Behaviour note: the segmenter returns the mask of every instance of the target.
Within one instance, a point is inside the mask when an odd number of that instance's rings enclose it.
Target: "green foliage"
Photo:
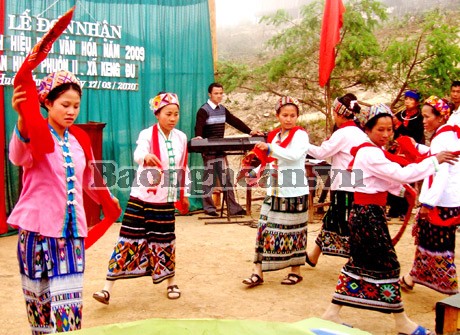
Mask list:
[[[458,80],[460,72],[458,66],[460,61],[459,30],[453,15],[444,14],[437,10],[433,10],[416,19],[406,18],[401,21],[405,24],[397,24],[394,31],[389,30],[389,35],[384,43],[388,41],[383,53],[387,61],[385,70],[391,88],[397,93],[392,104],[397,107],[401,102],[401,96],[406,88],[417,88],[424,97],[431,95],[445,96],[450,90],[451,81]],[[400,32],[402,28],[407,32],[403,37]]]
[[[425,96],[433,94],[444,96],[449,90],[451,81],[460,77],[460,41],[458,25],[458,17],[451,12],[444,14],[436,10],[427,13],[420,17],[393,18],[386,26],[388,19],[385,8],[378,0],[350,0],[345,2],[346,8],[340,42],[336,50],[336,64],[325,92],[318,84],[318,61],[319,39],[323,13],[324,1],[317,0],[302,8],[301,19],[293,20],[286,11],[280,10],[273,14],[262,18],[259,23],[276,27],[278,32],[267,43],[267,49],[255,64],[247,65],[231,63],[219,63],[219,79],[226,87],[227,92],[237,88],[242,88],[255,92],[269,92],[275,95],[289,94],[298,97],[301,102],[311,109],[328,113],[326,107],[333,98],[351,90],[360,88],[390,92],[394,98],[392,106],[397,107],[405,90],[409,88],[418,88]]]

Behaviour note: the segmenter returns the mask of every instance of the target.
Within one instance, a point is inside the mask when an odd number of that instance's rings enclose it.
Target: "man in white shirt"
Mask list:
[[[460,126],[460,81],[453,81],[451,85],[451,89],[450,93],[451,101],[454,106],[454,107],[450,116],[447,122],[447,124]]]

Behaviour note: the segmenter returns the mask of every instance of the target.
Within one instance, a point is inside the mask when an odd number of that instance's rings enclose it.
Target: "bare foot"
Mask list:
[[[321,320],[322,319],[326,320],[331,321],[338,324],[342,324],[342,320],[341,320],[340,316],[339,316],[335,314],[328,313],[328,311],[327,311],[321,316]]]

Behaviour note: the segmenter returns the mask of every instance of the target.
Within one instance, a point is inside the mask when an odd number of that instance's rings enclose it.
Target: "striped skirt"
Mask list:
[[[37,233],[20,230],[18,237],[18,257],[23,290],[29,323],[33,334],[45,334],[71,331],[81,329],[83,278],[85,255],[83,238],[53,238],[45,237]]]
[[[136,198],[130,197],[123,219],[119,237],[108,265],[107,280],[113,280],[140,277],[143,276],[151,276],[154,284],[156,284],[175,275],[175,250],[176,246],[175,227],[175,209],[173,203],[154,204],[142,201]]]
[[[399,281],[400,267],[387,225],[383,206],[374,205],[353,205],[350,217],[350,258],[341,271],[332,302],[336,304],[373,310],[386,313],[394,313],[403,312],[403,306]]]
[[[327,255],[345,257],[349,257],[349,242],[350,236],[349,221],[349,217],[353,202],[354,196],[354,192],[338,191],[331,191],[331,204],[327,212],[323,218],[323,223],[321,231],[314,242],[320,247],[323,254]]]
[[[293,266],[300,266],[305,264],[305,258],[307,242],[307,196],[301,196],[292,198],[266,197],[262,206],[258,223],[256,242],[254,263],[261,263],[262,267],[262,271],[271,271],[278,270]]]
[[[444,227],[431,224],[429,221],[418,219],[416,224],[413,228],[413,235],[415,236],[417,245],[413,264],[410,274],[414,282],[425,286],[444,294],[452,295],[458,293],[458,281],[455,262],[455,252],[456,226],[448,226]],[[460,214],[460,207],[449,208],[445,207],[438,207],[442,219],[447,219],[456,216]]]

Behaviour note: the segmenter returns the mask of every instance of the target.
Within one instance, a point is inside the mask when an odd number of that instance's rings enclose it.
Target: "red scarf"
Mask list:
[[[260,160],[262,165],[264,166],[268,163],[275,161],[275,158],[268,156],[266,151],[263,151],[257,148],[255,148],[252,150],[255,154]],[[290,130],[288,135],[279,145],[280,147],[285,148],[286,148],[288,144],[292,141],[294,134],[299,130],[305,131],[305,129],[299,126],[296,126],[291,129]],[[277,134],[280,132],[281,128],[277,128],[268,133],[267,138],[267,143],[271,143]]]
[[[361,148],[366,147],[374,147],[378,148],[383,151],[384,154],[387,159],[393,162],[395,162],[401,165],[402,166],[406,166],[411,163],[411,162],[400,156],[391,153],[378,147],[375,145],[369,142],[364,142],[358,146],[354,147],[350,150],[350,154],[354,157],[353,158],[349,164],[348,169],[350,171],[353,169],[354,161],[357,153]]]
[[[93,169],[94,183],[97,187],[93,190],[95,193],[102,207],[104,218],[97,224],[88,230],[88,235],[85,241],[85,249],[87,249],[95,243],[121,215],[121,211],[112,199],[111,194],[105,186],[104,181],[100,172],[94,164]],[[69,131],[78,141],[84,151],[87,163],[87,164],[93,160],[91,145],[91,140],[85,131],[77,126],[73,125],[69,129]],[[104,185],[104,187],[100,187],[100,185]]]
[[[47,122],[41,115],[37,89],[32,72],[47,56],[52,47],[52,45],[55,41],[63,32],[71,21],[75,7],[72,8],[59,18],[55,24],[31,50],[25,59],[17,73],[14,80],[14,88],[21,85],[26,94],[27,99],[19,104],[20,113],[23,117],[28,133],[32,155],[36,160],[42,160],[45,154],[50,153],[54,151],[54,142],[49,130]]]
[[[407,184],[402,184],[406,191],[405,191],[404,195],[408,203],[408,209],[406,213],[404,221],[398,233],[392,239],[392,244],[395,245],[397,244],[404,232],[407,226],[410,219],[412,210],[415,204],[416,196],[416,192],[414,188]],[[391,161],[399,164],[402,166],[406,166],[411,163],[400,156],[392,154],[389,152],[380,148],[373,144],[368,142],[365,142],[358,146],[352,148],[350,152],[353,158],[349,165],[348,169],[351,171],[353,167],[355,157],[357,153],[361,148],[366,147],[374,147],[378,148],[383,151],[386,158]]]
[[[188,151],[186,147],[181,161],[180,172],[179,170],[178,177],[180,185],[180,193],[179,198],[174,204],[175,208],[183,215],[188,213],[188,209],[183,206],[182,202],[184,198],[185,181],[188,156]],[[159,143],[159,137],[158,124],[155,124],[152,128],[152,152],[161,162],[161,153]],[[160,165],[159,168],[164,169]]]
[[[245,155],[242,160],[242,168],[238,174],[236,179],[238,183],[242,178],[248,178],[246,179],[248,186],[255,186],[264,171],[266,164],[275,161],[276,159],[267,155],[267,152],[255,147]],[[305,131],[305,129],[299,126],[294,126],[290,131],[288,135],[279,145],[284,148],[291,142],[294,135],[296,131],[301,130]],[[254,168],[253,163],[254,161],[261,164],[258,172],[255,177],[248,177],[248,173]],[[271,143],[275,137],[280,131],[280,128],[277,128],[268,133],[267,138],[267,143]],[[254,160],[254,155],[257,159]]]
[[[14,83],[14,87],[21,85],[26,94],[27,99],[19,105],[20,112],[23,117],[28,133],[32,155],[37,160],[42,160],[45,155],[54,151],[54,141],[48,127],[48,122],[41,116],[37,90],[33,77],[32,72],[47,56],[54,42],[62,33],[71,21],[75,7],[73,7],[60,18],[59,18],[55,24],[33,48],[24,61],[15,77]],[[99,187],[94,190],[97,197],[102,206],[104,215],[104,219],[88,231],[88,236],[85,241],[85,250],[93,244],[103,235],[114,221],[121,215],[121,211],[114,202],[108,189]],[[76,126],[72,126],[68,129],[76,138],[84,150],[87,162],[92,160],[91,142],[87,134],[81,129]],[[101,175],[94,165],[94,178],[96,186],[105,185]]]
[[[354,122],[356,121],[350,120],[348,121],[347,121],[339,126],[338,129],[342,129],[343,128],[352,126],[357,127],[356,123]]]
[[[431,141],[437,136],[442,133],[444,132],[451,131],[457,134],[457,138],[460,138],[460,127],[459,127],[456,125],[446,125],[440,129],[438,128],[437,130],[431,139]]]

